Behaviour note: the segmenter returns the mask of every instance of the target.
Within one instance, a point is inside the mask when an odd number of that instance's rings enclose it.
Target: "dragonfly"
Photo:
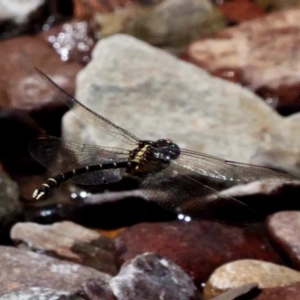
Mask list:
[[[220,211],[230,214],[231,210],[236,214],[254,212],[249,206],[238,200],[222,193],[225,184],[241,184],[255,181],[268,180],[273,180],[285,181],[293,178],[286,173],[261,166],[242,163],[227,160],[206,154],[181,148],[176,143],[169,139],[160,139],[156,141],[140,139],[132,133],[117,125],[85,106],[64,90],[45,74],[37,69],[40,76],[54,93],[56,97],[66,104],[79,117],[109,135],[123,142],[130,149],[116,148],[111,148],[95,145],[82,144],[51,136],[41,136],[32,141],[29,145],[29,151],[33,158],[56,174],[34,191],[33,198],[37,200],[46,197],[56,188],[69,179],[78,184],[87,185],[103,185],[120,181],[125,175],[134,176],[140,179],[140,189],[146,198],[181,216],[192,218],[200,218],[203,214],[218,216]]]

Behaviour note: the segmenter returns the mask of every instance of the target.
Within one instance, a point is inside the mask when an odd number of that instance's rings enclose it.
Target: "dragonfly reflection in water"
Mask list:
[[[157,141],[142,140],[86,107],[62,89],[41,71],[37,70],[40,75],[59,99],[72,109],[74,113],[99,129],[130,146],[131,150],[116,148],[108,148],[100,146],[81,144],[50,136],[40,137],[30,143],[29,150],[32,156],[41,164],[58,174],[48,180],[34,192],[33,196],[36,200],[46,195],[63,182],[69,179],[76,183],[90,185],[97,184],[106,184],[120,181],[125,174],[136,176],[141,179],[141,189],[147,198],[156,202],[165,208],[179,214],[196,218],[206,216],[218,219],[226,215],[234,218],[239,214],[251,214],[251,208],[236,199],[223,195],[220,191],[226,182],[238,184],[267,179],[272,180],[287,180],[292,179],[288,174],[264,167],[229,161],[205,154],[181,148],[169,139],[161,139]]]

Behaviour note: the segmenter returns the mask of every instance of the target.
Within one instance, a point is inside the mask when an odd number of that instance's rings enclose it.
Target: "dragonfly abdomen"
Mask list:
[[[92,172],[97,171],[112,169],[119,169],[124,168],[127,170],[132,167],[132,162],[128,161],[123,161],[125,162],[113,162],[82,167],[58,174],[53,177],[50,178],[37,189],[34,191],[33,196],[36,200],[40,199],[43,196],[48,194],[55,188],[59,187],[61,183],[62,183],[78,175],[79,175]]]

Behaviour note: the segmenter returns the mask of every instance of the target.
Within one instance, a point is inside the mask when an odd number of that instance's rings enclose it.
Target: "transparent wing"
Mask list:
[[[60,173],[72,170],[78,168],[92,165],[103,164],[111,162],[116,162],[127,161],[129,155],[129,151],[124,149],[99,147],[94,145],[81,144],[64,140],[56,137],[48,136],[40,137],[32,141],[29,145],[29,152],[38,162],[47,168],[57,173]],[[109,170],[103,170],[91,172],[76,176],[72,178],[72,181],[82,184],[101,184],[104,180],[108,183],[119,181],[122,176],[122,170],[118,169],[113,169]]]
[[[182,215],[194,218],[211,219],[234,224],[246,224],[255,222],[257,219],[257,215],[250,207],[235,199],[224,195],[219,191],[224,189],[224,180],[209,177],[205,175],[197,174],[175,163],[171,163],[171,165],[160,172],[147,176],[143,182],[141,187],[142,191],[148,198],[157,203],[166,209]]]
[[[273,181],[276,180],[289,180],[294,179],[286,173],[268,168],[260,166],[248,164],[240,163],[232,161],[224,160],[220,158],[201,153],[195,152],[188,150],[182,149],[180,157],[173,162],[189,170],[202,175],[210,177],[227,181],[233,181],[237,183],[243,183],[252,182],[252,181],[269,179]]]
[[[39,70],[36,69],[41,77],[55,94],[55,96],[67,105],[76,114],[87,122],[103,131],[104,132],[126,143],[131,145],[139,143],[139,139],[134,135],[128,131],[120,127],[98,114],[86,107],[73,97],[61,88],[45,74]]]

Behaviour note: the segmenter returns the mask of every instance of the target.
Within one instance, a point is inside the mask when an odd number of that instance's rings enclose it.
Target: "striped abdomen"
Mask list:
[[[45,183],[41,185],[41,187],[35,190],[33,194],[33,198],[37,200],[41,198],[42,196],[46,195],[55,188],[59,187],[60,184],[69,179],[70,179],[75,176],[80,175],[91,172],[104,170],[115,169],[119,169],[124,168],[128,170],[132,167],[132,163],[130,161],[126,161],[124,162],[114,162],[89,166],[84,167],[61,173],[53,177],[48,179]]]

